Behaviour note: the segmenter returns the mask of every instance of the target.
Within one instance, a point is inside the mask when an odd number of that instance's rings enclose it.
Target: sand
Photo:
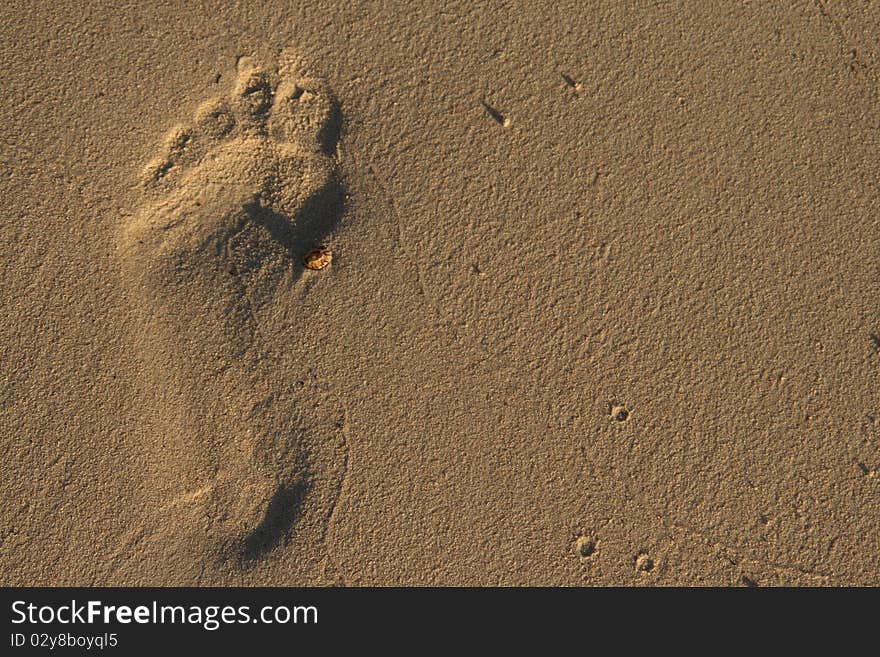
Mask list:
[[[65,0],[51,3],[7,2],[2,5],[2,227],[0,571],[4,585],[880,585],[880,321],[877,298],[880,281],[880,5],[863,1],[621,3],[617,2],[319,2],[103,3]]]

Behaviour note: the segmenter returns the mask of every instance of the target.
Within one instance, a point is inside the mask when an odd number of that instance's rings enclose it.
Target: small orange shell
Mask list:
[[[322,246],[310,251],[303,256],[302,261],[305,267],[312,270],[321,270],[328,266],[332,261],[332,252],[327,248]]]

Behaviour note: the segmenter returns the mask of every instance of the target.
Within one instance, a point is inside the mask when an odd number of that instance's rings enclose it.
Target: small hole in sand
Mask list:
[[[610,414],[613,420],[617,422],[625,422],[628,418],[630,413],[628,409],[621,405],[612,405]]]
[[[654,570],[655,566],[654,560],[645,553],[641,553],[636,557],[635,566],[637,571],[644,573],[648,573]]]
[[[596,553],[596,542],[588,537],[586,536],[581,536],[576,539],[575,546],[576,550],[579,556],[583,558],[588,558],[592,556]]]

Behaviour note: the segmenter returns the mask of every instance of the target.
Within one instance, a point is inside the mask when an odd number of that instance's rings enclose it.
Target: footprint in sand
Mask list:
[[[307,579],[324,557],[322,547],[344,470],[344,414],[335,411],[317,382],[281,380],[277,364],[297,335],[278,336],[269,329],[279,294],[302,276],[324,276],[327,272],[307,272],[300,257],[321,244],[341,214],[343,197],[333,157],[340,126],[338,109],[323,82],[306,76],[295,54],[283,53],[277,72],[262,68],[249,58],[241,59],[233,89],[199,107],[191,124],[171,129],[158,156],[146,166],[143,181],[147,198],[140,210],[123,221],[117,242],[123,280],[138,327],[132,339],[143,361],[144,380],[140,384],[147,408],[144,417],[150,439],[143,457],[147,518],[117,553],[113,569],[125,580],[124,562],[154,561],[164,575],[151,580],[178,583],[212,580],[252,570],[265,560],[282,558],[277,547],[296,543],[297,558],[290,577]]]

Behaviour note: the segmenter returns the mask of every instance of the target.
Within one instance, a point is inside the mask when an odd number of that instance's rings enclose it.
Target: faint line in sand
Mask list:
[[[350,442],[348,432],[348,410],[344,409],[341,431],[342,436],[343,464],[343,474],[337,487],[328,517],[324,527],[322,542],[326,550],[326,558],[332,562],[335,571],[342,586],[348,585],[344,574],[338,560],[331,555],[330,541],[335,525],[336,512],[345,490],[349,476],[349,463],[350,455],[349,448]]]
[[[109,573],[113,574],[117,570],[124,555],[132,550],[150,534],[155,532],[155,528],[151,531],[150,524],[145,525],[129,532],[123,540],[122,545],[110,555]],[[213,483],[192,491],[188,491],[176,497],[159,507],[158,513],[163,514],[185,504],[196,502],[215,487]]]
[[[367,166],[370,172],[374,181],[380,189],[389,207],[396,226],[396,239],[397,245],[407,259],[411,259],[414,263],[418,289],[424,301],[438,314],[435,301],[427,294],[423,281],[424,277],[421,262],[417,254],[410,253],[407,240],[405,238],[405,233],[404,226],[392,197],[381,182],[372,166]]]
[[[825,5],[824,0],[813,0],[813,4],[817,9],[822,17],[829,25],[843,48],[850,57],[849,68],[851,72],[864,71],[869,78],[876,83],[877,81],[871,73],[871,70],[859,54],[858,49],[853,47],[846,35],[841,25],[834,16],[830,13]]]

